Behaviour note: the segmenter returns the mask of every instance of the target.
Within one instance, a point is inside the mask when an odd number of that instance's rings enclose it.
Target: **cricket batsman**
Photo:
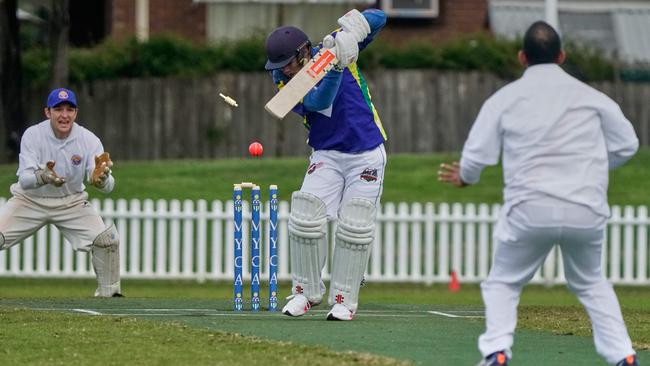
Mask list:
[[[368,87],[356,63],[359,51],[364,49],[374,38],[386,22],[385,14],[376,8],[363,11],[352,10],[337,20],[341,28],[326,36],[322,43],[313,48],[307,34],[293,26],[280,27],[271,32],[266,41],[268,60],[264,68],[271,71],[274,83],[281,89],[322,47],[335,48],[338,63],[292,110],[303,118],[309,135],[308,143],[313,149],[301,189],[293,193],[289,223],[290,261],[292,276],[292,294],[282,311],[285,315],[296,317],[304,315],[311,307],[321,303],[326,289],[321,277],[328,251],[327,222],[336,219],[335,246],[332,260],[331,281],[328,302],[331,307],[327,320],[352,320],[358,306],[359,289],[367,264],[374,236],[376,209],[381,197],[386,157],[384,146],[387,137],[371,99]]]
[[[105,193],[111,192],[116,184],[111,172],[112,163],[101,142],[93,133],[75,122],[78,112],[78,104],[74,92],[60,87],[49,94],[44,112],[47,119],[28,128],[22,136],[19,156],[18,179],[10,188],[12,196],[0,210],[0,250],[7,249],[17,244],[47,224],[53,224],[72,245],[74,250],[90,252],[98,284],[95,295],[99,297],[121,297],[119,265],[119,237],[114,225],[107,226],[88,200],[84,181]]]

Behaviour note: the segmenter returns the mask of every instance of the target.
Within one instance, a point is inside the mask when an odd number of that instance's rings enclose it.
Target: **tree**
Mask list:
[[[50,22],[50,48],[52,53],[51,74],[52,75],[51,84],[52,88],[62,87],[67,85],[69,73],[68,54],[68,50],[70,22],[69,0],[52,0],[52,14]]]
[[[0,125],[0,162],[4,163],[14,159],[18,156],[20,139],[25,126],[22,104],[22,75],[19,34],[19,23],[16,16],[17,10],[17,0],[0,0]]]

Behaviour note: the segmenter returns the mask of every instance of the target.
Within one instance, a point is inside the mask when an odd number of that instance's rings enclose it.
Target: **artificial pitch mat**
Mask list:
[[[279,313],[261,312],[232,312],[230,301],[125,298],[119,299],[102,299],[87,298],[83,299],[0,299],[0,308],[23,308],[41,311],[74,313],[80,316],[99,316],[132,317],[154,321],[172,321],[198,328],[243,334],[276,340],[329,347],[338,351],[353,351],[373,353],[410,361],[422,365],[474,365],[480,357],[476,348],[476,339],[483,330],[483,313],[481,307],[421,305],[397,305],[370,303],[364,303],[352,322],[326,322],[327,306],[314,307],[307,315],[300,318],[290,318]],[[586,337],[553,335],[549,332],[517,331],[514,350],[516,356],[511,365],[565,365],[580,366],[607,365],[596,355],[591,339]],[[650,351],[639,352],[641,360],[650,358]]]

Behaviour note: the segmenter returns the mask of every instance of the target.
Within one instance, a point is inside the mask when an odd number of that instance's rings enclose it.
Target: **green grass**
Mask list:
[[[125,299],[95,299],[90,297],[95,282],[91,280],[68,280],[0,278],[0,353],[4,365],[114,364],[161,365],[210,364],[225,365],[258,362],[272,365],[299,364],[298,359],[321,365],[397,365],[412,361],[417,364],[446,365],[450,360],[457,364],[472,364],[478,357],[475,342],[483,327],[483,319],[452,319],[430,316],[412,318],[405,313],[436,309],[446,311],[472,311],[482,309],[479,286],[463,284],[460,292],[450,293],[444,285],[432,286],[370,283],[361,290],[361,305],[356,320],[347,324],[323,321],[325,306],[316,307],[313,316],[295,319],[265,312],[255,315],[245,312],[245,317],[233,317],[229,309],[232,288],[229,283],[198,283],[190,281],[124,281]],[[515,348],[518,365],[538,366],[553,363],[557,358],[576,361],[575,365],[604,365],[593,350],[588,318],[575,297],[564,287],[527,286],[522,294]],[[617,287],[617,291],[629,331],[635,346],[643,358],[650,357],[650,310],[647,305],[650,289],[646,287]],[[190,314],[150,316],[140,314],[146,309],[187,309],[204,309]],[[124,314],[120,316],[92,316],[70,312],[72,308],[96,309],[106,314]],[[403,317],[372,317],[372,311],[388,313],[403,312]],[[556,353],[542,353],[535,350],[540,347],[558,348]],[[288,290],[288,284],[283,283],[281,289]]]
[[[306,158],[281,158],[206,160],[147,161],[116,161],[113,171],[117,181],[116,189],[108,196],[114,198],[215,200],[229,200],[232,196],[232,183],[244,181],[253,181],[264,187],[264,195],[269,184],[279,184],[281,200],[288,200],[292,191],[299,190],[308,162]],[[437,170],[440,163],[458,159],[458,154],[427,154],[423,155],[389,155],[382,202],[455,202],[500,203],[502,199],[502,175],[500,167],[489,167],[483,173],[479,184],[461,189],[437,182]],[[647,205],[649,196],[644,182],[650,181],[650,149],[644,148],[623,167],[611,172],[609,196],[611,204]],[[16,181],[16,165],[0,165],[0,196],[9,197],[9,186]],[[88,188],[91,197],[103,198],[107,196],[92,188]]]
[[[476,339],[484,327],[481,318],[458,322],[435,318],[408,322],[364,317],[364,309],[380,311],[406,309],[417,311],[433,306],[448,309],[482,309],[479,286],[465,284],[459,293],[449,293],[444,285],[433,286],[372,283],[362,289],[359,318],[347,325],[333,325],[318,318],[292,319],[262,315],[250,320],[213,317],[210,312],[216,308],[228,309],[231,295],[231,284],[160,281],[124,281],[126,300],[114,299],[103,302],[89,297],[95,285],[93,280],[57,280],[0,278],[0,357],[2,365],[49,365],[122,364],[155,365],[214,364],[221,365],[258,363],[288,365],[307,363],[321,365],[397,365],[409,360],[421,364],[471,364],[477,360]],[[264,186],[279,184],[283,201],[288,199],[292,191],[299,189],[307,164],[307,158],[263,159],[198,160],[143,162],[115,161],[114,174],[117,180],[115,192],[106,196],[89,187],[91,197],[171,199],[231,199],[233,182],[253,181]],[[569,291],[560,286],[549,288],[533,286],[525,288],[521,302],[515,351],[519,351],[515,365],[559,364],[570,355],[581,360],[574,365],[603,365],[591,346],[589,321],[582,307]],[[500,167],[486,168],[478,185],[460,190],[437,182],[436,173],[438,165],[458,158],[458,154],[390,155],[385,178],[383,202],[501,202],[502,180]],[[650,179],[650,149],[643,149],[625,166],[611,173],[609,199],[611,204],[648,205],[647,183]],[[637,350],[650,350],[650,290],[646,287],[616,287],[629,331]],[[204,306],[205,314],[155,318],[138,316],[96,317],[67,312],[34,310],[38,308],[81,306],[109,306],[142,308]],[[15,182],[16,165],[1,165],[0,170],[0,196],[9,197],[9,186]],[[641,351],[642,360],[650,358],[650,352]],[[542,346],[558,351],[540,351]]]
[[[0,317],[3,321],[1,341],[2,365],[222,365],[253,364],[262,361],[266,364],[276,365],[287,364],[289,360],[298,360],[308,353],[311,363],[322,365],[399,365],[405,362],[365,353],[336,352],[324,347],[305,346],[287,342],[272,341],[238,334],[198,329],[175,322],[164,322],[144,321],[129,317],[94,317],[75,314],[11,309],[0,309]]]

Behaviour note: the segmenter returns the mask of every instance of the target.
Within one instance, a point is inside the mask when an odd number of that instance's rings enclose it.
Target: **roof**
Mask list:
[[[566,1],[558,2],[558,14],[560,33],[564,39],[574,41],[585,45],[598,47],[610,56],[616,56],[625,63],[650,63],[650,28],[650,3],[646,1],[609,2],[596,0],[585,1]],[[529,25],[538,20],[544,20],[544,2],[540,0],[490,0],[489,9],[490,27],[496,34],[510,38],[521,37]]]

